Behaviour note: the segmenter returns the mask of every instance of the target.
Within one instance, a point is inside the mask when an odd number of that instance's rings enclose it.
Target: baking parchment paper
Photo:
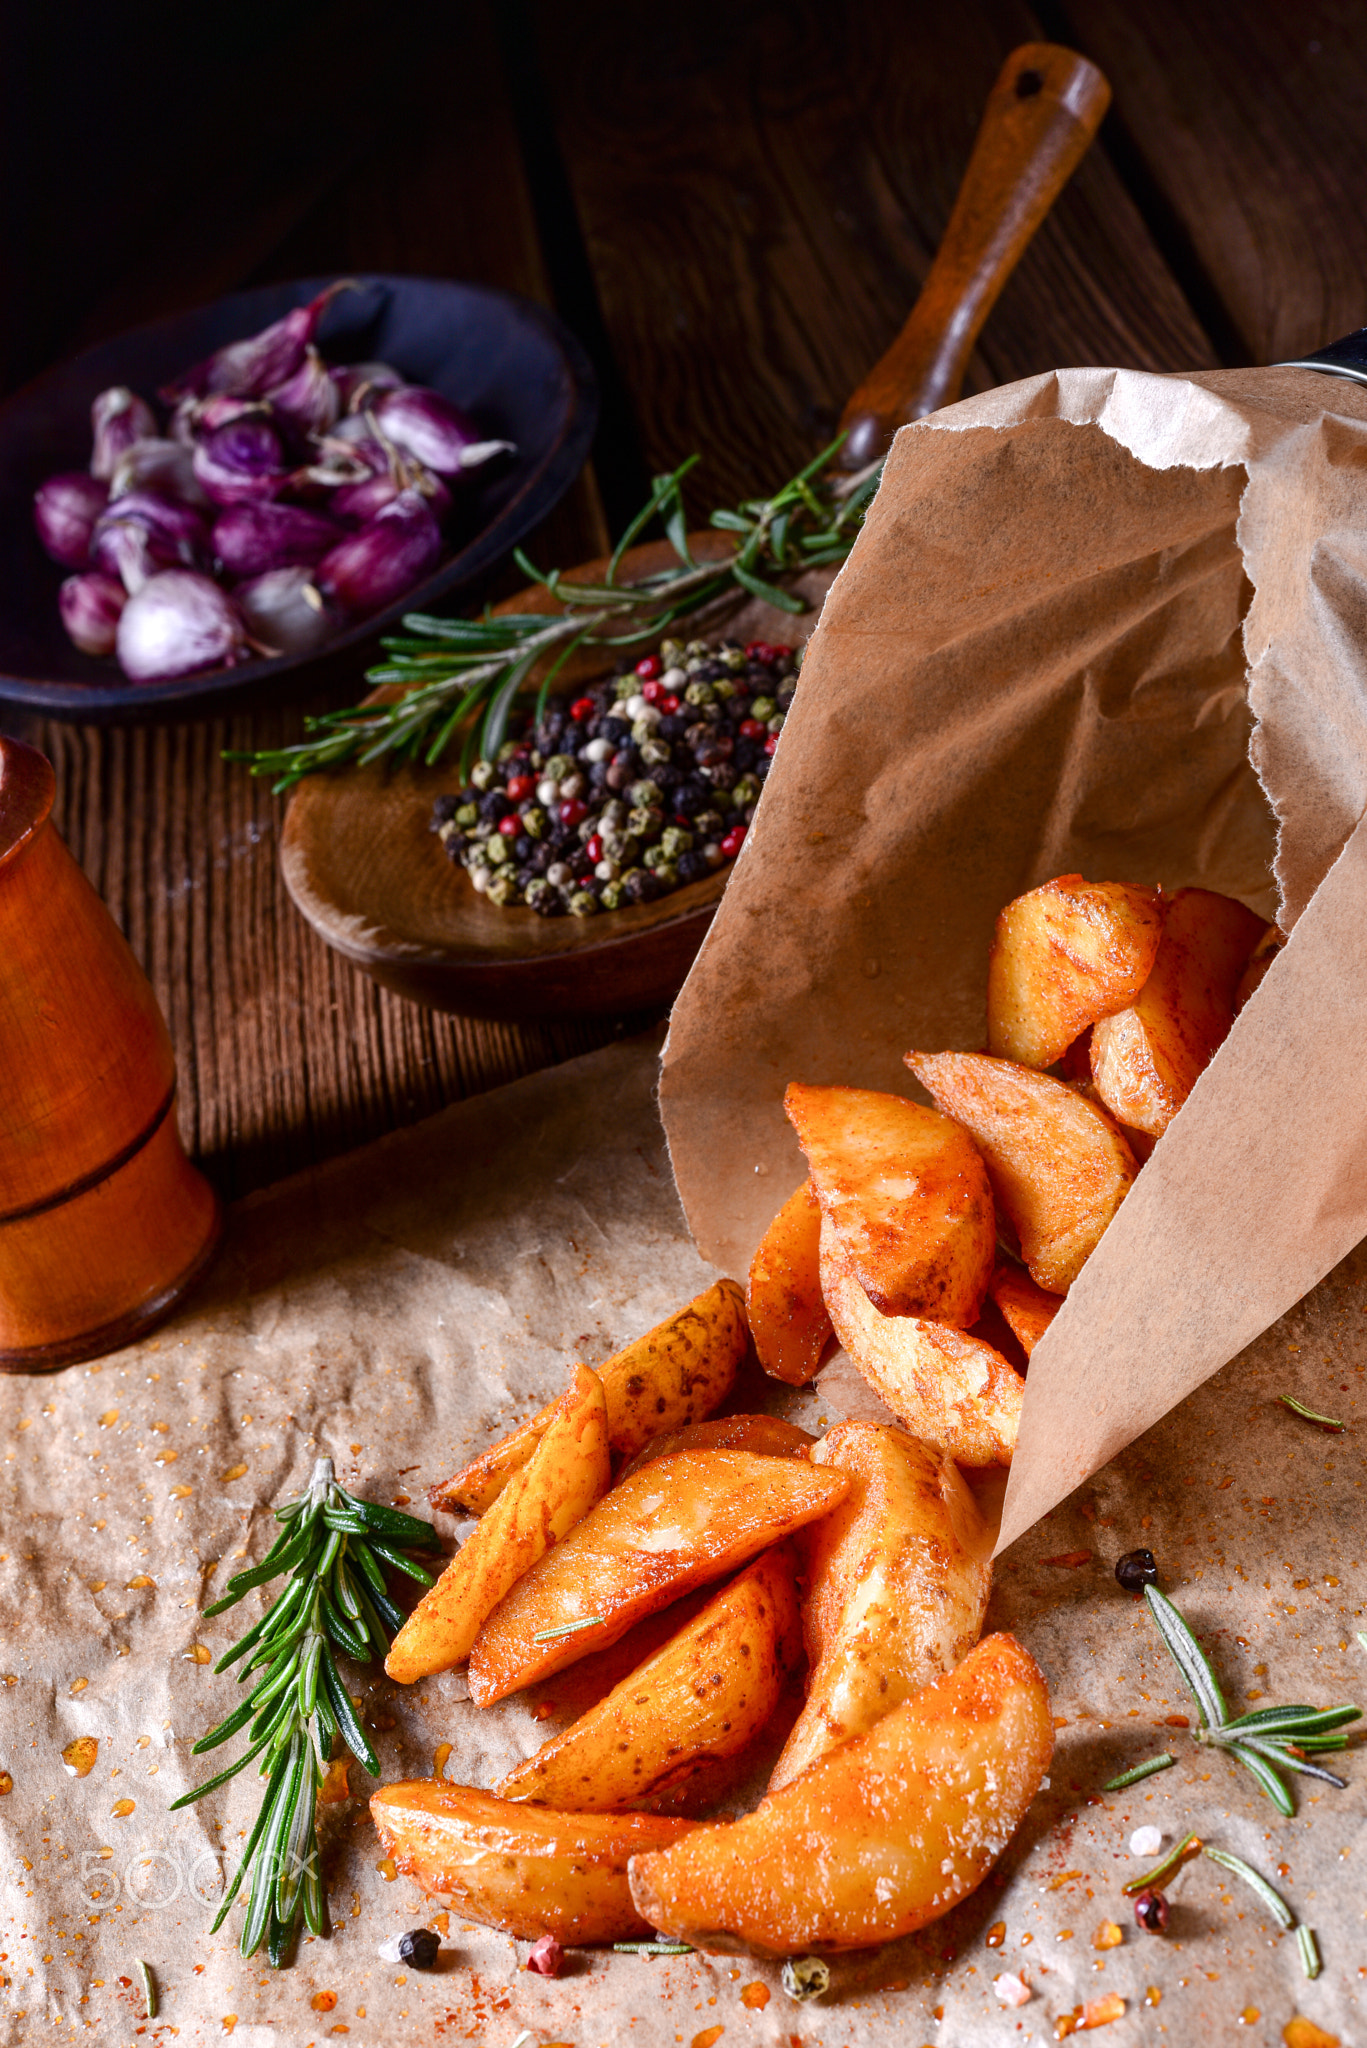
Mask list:
[[[1128,2006],[1105,2040],[1274,2044],[1295,2010],[1360,2044],[1367,1770],[1350,1755],[1348,1791],[1302,1790],[1297,1819],[1284,1823],[1246,1777],[1168,1722],[1192,1710],[1142,1611],[1113,1581],[1114,1556],[1141,1541],[1157,1551],[1166,1584],[1209,1643],[1232,1701],[1363,1697],[1364,1373],[1367,1368],[1367,1259],[1355,1252],[1297,1308],[1042,1521],[999,1562],[989,1626],[1014,1629],[1046,1668],[1060,1728],[1050,1781],[992,1879],[954,1915],[890,1949],[837,1959],[827,2000],[793,2005],[774,1966],[731,1957],[658,1960],[582,1951],[559,1982],[520,1970],[526,1944],[444,1920],[442,1968],[431,1977],[378,1962],[380,1942],[435,1915],[409,1880],[387,1881],[364,1803],[370,1780],[352,1764],[344,1796],[320,1810],[332,1929],[279,1974],[236,1953],[240,1906],[216,1938],[208,1933],[221,1883],[257,1807],[249,1776],[174,1816],[168,1804],[237,1749],[193,1760],[188,1747],[240,1697],[210,1666],[257,1609],[200,1620],[231,1570],[268,1545],[270,1504],[302,1487],[319,1453],[369,1498],[422,1505],[422,1489],[560,1387],[569,1357],[598,1361],[709,1282],[673,1192],[654,1101],[656,1041],[613,1048],[476,1100],[237,1207],[221,1259],[197,1298],[158,1335],[94,1365],[0,1381],[0,1868],[0,2040],[302,2048],[341,2036],[372,2043],[548,2043],[856,2048],[879,2043],[988,2048],[1052,2040],[1055,2017],[1112,1991]],[[448,1777],[486,1786],[572,1718],[592,1694],[592,1673],[578,1669],[485,1713],[469,1706],[459,1673],[399,1690],[375,1670],[349,1667],[387,1778],[430,1774],[443,1743]],[[1326,1970],[1313,1985],[1256,1901],[1206,1862],[1178,1880],[1166,1939],[1140,1934],[1118,1889],[1136,1867],[1125,1843],[1143,1822],[1236,1849],[1272,1878],[1319,1933]],[[757,1381],[741,1392],[813,1427],[878,1406],[841,1358],[804,1394]],[[1099,1793],[1107,1777],[1164,1747],[1178,1766],[1121,1796]],[[1283,1390],[1349,1420],[1349,1434],[1332,1439],[1273,1403]],[[1019,2012],[1000,2008],[991,1981],[1022,1970],[1035,1995]],[[144,2021],[137,1960],[154,1969],[161,2015]],[[86,1776],[63,1764],[78,1737],[98,1745]],[[1124,1927],[1122,1946],[1098,1952],[1092,1935],[1108,1919]]]
[[[713,926],[672,1015],[660,1094],[679,1189],[698,1243],[709,1257],[741,1271],[776,1208],[806,1172],[781,1102],[788,1081],[855,1084],[917,1095],[902,1054],[984,1044],[987,949],[1000,906],[1054,874],[1221,889],[1280,919],[1292,938],[1159,1148],[1033,1357],[1000,1534],[1006,1545],[1295,1302],[1367,1233],[1367,1099],[1360,1058],[1367,1012],[1367,521],[1367,389],[1343,380],[1285,368],[1164,377],[1118,370],[1061,370],[966,401],[900,432],[865,528],[825,603],[758,813]]]

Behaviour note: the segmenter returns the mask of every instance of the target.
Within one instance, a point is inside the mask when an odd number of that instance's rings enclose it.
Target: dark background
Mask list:
[[[242,2],[234,9],[11,8],[0,144],[0,253],[6,285],[0,380],[9,389],[62,355],[128,326],[241,286],[303,274],[370,268],[482,279],[554,304],[591,350],[604,408],[592,468],[530,547],[543,566],[584,559],[626,523],[651,473],[699,449],[694,516],[781,480],[810,456],[909,311],[947,218],[988,88],[1011,47],[1041,36],[1071,44],[1103,67],[1116,95],[1102,134],[1002,296],[973,362],[970,391],[1065,364],[1109,363],[1159,370],[1272,361],[1322,345],[1367,321],[1367,13],[1357,0],[1091,0],[1031,8],[1011,0],[750,0],[451,6]],[[296,735],[302,707],[292,703],[231,721],[131,731],[30,727],[57,767],[59,824],[149,969],[177,1039],[185,1135],[225,1192],[237,1192],[589,1045],[640,1019],[520,1028],[432,1016],[383,993],[322,947],[287,904],[274,863],[281,806],[218,753]]]

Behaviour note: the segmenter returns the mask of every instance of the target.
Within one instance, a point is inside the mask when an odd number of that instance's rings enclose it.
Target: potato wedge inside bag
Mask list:
[[[736,1449],[767,1456],[804,1456],[817,1439],[809,1433],[781,1418],[760,1413],[742,1413],[698,1423],[653,1439],[622,1469],[618,1483],[661,1457],[671,1456],[685,1450]]]
[[[369,1809],[385,1853],[427,1892],[449,1900],[462,1917],[529,1941],[549,1933],[565,1944],[585,1944],[643,1937],[651,1931],[630,1900],[627,1872],[630,1856],[676,1842],[693,1822],[645,1814],[564,1814],[429,1778],[386,1785],[372,1796]]]
[[[1063,875],[1012,901],[998,914],[989,962],[987,998],[989,1052],[1037,1069],[1052,1066],[1089,1026],[1127,1007],[1139,993],[1153,967],[1163,928],[1163,908],[1158,890],[1111,882],[1089,883],[1080,875]]]
[[[705,1763],[740,1754],[769,1721],[792,1671],[802,1660],[802,1638],[792,1557],[786,1545],[765,1552],[711,1599],[701,1613],[572,1726],[535,1753],[499,1784],[498,1795],[511,1800],[527,1799],[572,1812],[629,1807],[683,1781]]]
[[[748,1277],[747,1310],[758,1362],[767,1374],[791,1385],[803,1385],[814,1376],[833,1333],[819,1285],[819,1241],[821,1209],[810,1179],[793,1194],[776,1215],[754,1255]]]
[[[928,1316],[966,1328],[977,1318],[995,1257],[995,1216],[987,1172],[970,1137],[950,1120],[903,1097],[866,1089],[789,1085],[783,1103],[804,1150],[824,1219],[832,1226],[872,1304],[884,1315]]]
[[[828,1222],[822,1222],[821,1284],[841,1346],[872,1389],[913,1435],[939,1447],[959,1463],[972,1467],[1010,1464],[1019,1427],[1025,1382],[1001,1353],[978,1336],[929,1319],[881,1316],[868,1299]]]
[[[1233,1022],[1235,994],[1250,957],[1265,932],[1264,921],[1233,898],[1200,888],[1178,890],[1169,904],[1163,937],[1149,978],[1131,1006],[1095,1026],[1091,1051],[1093,1079],[1102,1100],[1120,1121],[1156,1138],[1162,1135],[1227,1034]]]
[[[809,1589],[803,1604],[803,1631],[811,1667],[806,1700],[769,1782],[773,1792],[817,1759],[875,1724],[882,1716],[955,1667],[980,1637],[991,1586],[991,1535],[955,1463],[943,1452],[899,1429],[852,1421],[833,1428],[811,1453],[814,1464],[849,1472],[855,1484],[846,1502],[799,1537]]]
[[[724,1278],[597,1368],[606,1400],[610,1443],[614,1455],[630,1457],[655,1435],[707,1417],[728,1395],[751,1344],[743,1294],[736,1282]],[[482,1514],[492,1505],[512,1474],[526,1464],[550,1421],[555,1404],[551,1403],[452,1477],[429,1491],[433,1506]]]
[[[485,1624],[471,1654],[468,1675],[471,1699],[484,1707],[618,1639],[639,1617],[669,1604],[682,1593],[725,1574],[839,1504],[851,1488],[847,1475],[813,1468],[806,1460],[757,1456],[741,1451],[690,1451],[656,1461],[615,1487],[568,1536],[522,1577]]]
[[[865,1947],[900,1937],[944,1915],[981,1883],[1021,1821],[1048,1767],[1054,1741],[1048,1689],[1036,1664],[1012,1637],[998,1634],[981,1641],[954,1671],[815,1763],[738,1821],[699,1826],[667,1849],[632,1857],[630,1889],[638,1911],[657,1931],[711,1952],[750,1952],[770,1957]]]
[[[1133,1154],[1111,1115],[1068,1084],[1012,1062],[976,1054],[910,1052],[905,1061],[942,1110],[971,1132],[986,1162],[996,1197],[1016,1230],[1025,1264],[1041,1288],[1065,1294],[1132,1184],[1137,1169]]]
[[[989,1294],[1000,1310],[1007,1324],[1029,1357],[1061,1306],[1061,1297],[1042,1288],[1024,1271],[1013,1264],[1002,1263],[995,1271],[989,1284]]]
[[[388,1677],[403,1684],[452,1667],[468,1658],[482,1624],[514,1584],[552,1545],[562,1540],[608,1489],[611,1477],[606,1408],[602,1386],[592,1370],[576,1365],[569,1390],[552,1409],[550,1421],[529,1462],[511,1476],[509,1483],[439,1578],[405,1620],[385,1661]]]

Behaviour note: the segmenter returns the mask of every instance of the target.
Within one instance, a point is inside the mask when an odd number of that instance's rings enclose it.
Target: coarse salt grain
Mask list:
[[[1157,1826],[1147,1825],[1134,1830],[1129,1840],[1129,1852],[1137,1858],[1149,1858],[1156,1854],[1160,1848],[1163,1840],[1162,1832]]]
[[[1004,2006],[1019,2007],[1029,2001],[1032,1995],[1030,1988],[1019,1976],[1009,1973],[1004,1973],[993,1979],[993,1990],[996,1997]]]

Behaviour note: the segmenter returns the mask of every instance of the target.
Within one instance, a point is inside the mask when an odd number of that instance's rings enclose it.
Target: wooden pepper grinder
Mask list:
[[[39,1371],[103,1353],[135,1339],[167,1313],[205,1266],[217,1243],[221,1221],[218,1198],[182,1151],[174,1115],[175,1069],[169,1036],[151,988],[118,928],[49,821],[55,785],[51,764],[36,750],[0,735],[0,1370]]]

